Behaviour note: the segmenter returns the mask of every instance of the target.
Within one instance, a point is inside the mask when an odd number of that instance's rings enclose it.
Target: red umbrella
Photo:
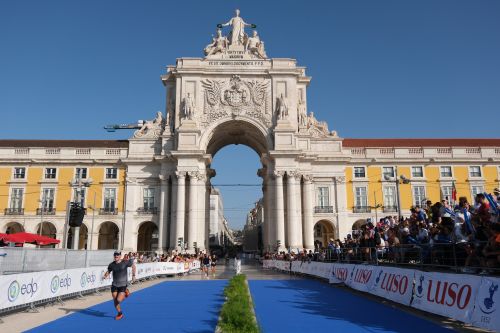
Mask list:
[[[44,236],[40,236],[35,234],[23,232],[19,232],[21,233],[8,234],[2,239],[6,242],[19,243],[31,243],[39,245],[42,245],[57,244],[61,242],[59,240]]]

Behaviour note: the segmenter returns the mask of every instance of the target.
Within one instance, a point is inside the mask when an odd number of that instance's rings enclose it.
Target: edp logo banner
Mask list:
[[[472,317],[472,325],[478,327],[497,331],[500,331],[500,279],[498,278],[483,277],[477,295],[475,302],[475,308]]]

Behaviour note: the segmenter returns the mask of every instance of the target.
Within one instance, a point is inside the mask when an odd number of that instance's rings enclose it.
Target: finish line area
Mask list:
[[[243,266],[243,273],[247,275],[257,319],[262,332],[297,332],[328,331],[386,333],[393,332],[431,332],[441,333],[454,331],[429,320],[384,304],[382,300],[373,300],[314,279],[307,279],[282,273],[265,271],[253,265]],[[29,330],[28,332],[137,332],[141,333],[158,332],[214,332],[224,300],[223,291],[230,276],[226,270],[215,279],[206,280],[197,276],[189,276],[197,280],[168,280],[133,292],[123,303],[124,318],[118,321],[114,321],[115,311],[112,301],[107,301],[85,308],[67,306],[67,311],[73,313]]]

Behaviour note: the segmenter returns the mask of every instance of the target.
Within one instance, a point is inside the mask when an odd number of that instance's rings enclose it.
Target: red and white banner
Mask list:
[[[471,319],[471,323],[473,326],[491,330],[500,331],[500,278],[483,277],[475,300],[475,308]]]
[[[333,263],[329,278],[329,283],[336,284],[343,283],[348,284],[352,276],[355,266],[354,264],[349,264]]]
[[[412,297],[414,276],[415,274],[415,270],[409,269],[404,269],[389,267],[377,266],[374,277],[373,283],[368,291],[369,293],[409,306]]]
[[[355,265],[352,271],[351,278],[345,283],[350,287],[357,290],[367,292],[371,289],[373,284],[375,280],[376,274],[378,271],[378,266],[364,265]]]
[[[415,293],[411,306],[422,310],[452,318],[466,323],[470,323],[476,297],[482,277],[462,274],[431,273],[427,272],[415,271]]]

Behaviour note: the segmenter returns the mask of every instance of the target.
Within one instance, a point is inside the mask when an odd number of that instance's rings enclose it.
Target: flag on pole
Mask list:
[[[455,184],[455,181],[452,181],[452,200],[455,202],[457,199],[457,192]]]

